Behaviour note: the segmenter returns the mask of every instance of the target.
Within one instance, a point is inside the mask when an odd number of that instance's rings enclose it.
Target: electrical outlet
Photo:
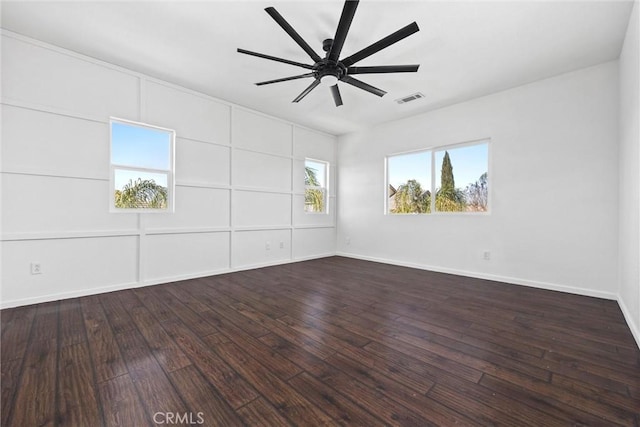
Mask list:
[[[346,245],[350,245],[351,241],[351,238],[350,237],[346,237],[345,241]]]
[[[484,251],[483,254],[483,259],[487,261],[489,261],[491,258],[491,252],[489,251]]]
[[[269,241],[268,240],[265,244],[265,249],[266,251],[270,251],[271,247],[271,245]]]
[[[280,241],[279,245],[280,249],[284,249],[284,242],[282,241]]]
[[[41,264],[39,263],[31,263],[31,274],[34,275],[42,274]]]

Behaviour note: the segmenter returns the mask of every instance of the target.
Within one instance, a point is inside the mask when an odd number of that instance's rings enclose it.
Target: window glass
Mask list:
[[[431,151],[420,152],[391,156],[387,158],[388,189],[387,212],[395,214],[428,213],[431,208]]]
[[[436,149],[388,156],[386,159],[387,187],[386,213],[391,214],[425,214],[435,212],[487,212],[489,208],[488,168],[489,162],[489,143],[484,141],[477,143],[440,147]]]
[[[175,133],[171,130],[159,128],[143,124],[111,119],[111,211],[148,210],[172,210],[173,190],[173,160]]]
[[[442,150],[435,152],[436,176],[437,182],[435,206],[437,212],[486,212],[488,207],[488,144],[485,143]]]
[[[327,213],[327,183],[328,163],[314,160],[307,159],[305,162],[305,212],[310,213]]]

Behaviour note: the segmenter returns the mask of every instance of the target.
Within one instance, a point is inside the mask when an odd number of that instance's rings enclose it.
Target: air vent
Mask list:
[[[419,92],[418,92],[402,98],[400,98],[395,100],[398,104],[402,104],[420,99],[425,97],[425,95]]]

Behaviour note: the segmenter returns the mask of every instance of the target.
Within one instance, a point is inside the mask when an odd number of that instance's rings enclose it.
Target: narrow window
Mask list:
[[[327,191],[328,169],[329,163],[317,160],[305,159],[305,206],[304,208],[306,213],[327,213],[327,202],[328,198]]]
[[[173,197],[174,179],[173,175],[175,134],[173,130],[117,119],[111,119],[111,178],[110,211],[115,212],[148,211],[173,211]]]

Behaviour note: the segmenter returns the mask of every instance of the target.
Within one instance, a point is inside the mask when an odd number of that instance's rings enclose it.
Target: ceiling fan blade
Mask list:
[[[297,66],[308,69],[313,69],[313,66],[289,60],[268,55],[250,51],[244,49],[238,48],[237,52],[245,54],[275,61],[291,65]]]
[[[337,62],[347,35],[355,13],[358,5],[358,0],[352,1],[346,0],[343,9],[339,23],[334,37],[332,46],[328,56],[329,61]]]
[[[279,13],[274,7],[267,7],[265,10],[284,30],[315,62],[321,61],[321,58],[310,46],[293,28]]]
[[[376,53],[381,50],[419,31],[419,27],[415,21],[399,30],[348,57],[341,61],[344,66],[348,67],[357,62]]]
[[[352,85],[359,88],[376,95],[382,97],[387,93],[382,90],[361,81],[347,75],[342,78],[341,81]]]
[[[316,87],[320,84],[320,80],[316,79],[299,95],[292,102],[296,103],[300,101],[306,96]]]
[[[337,84],[332,86],[331,85],[331,90],[334,100],[336,107],[343,105],[343,104],[340,92]]]
[[[272,80],[255,83],[258,86],[264,85],[281,82],[287,81],[304,78],[310,77],[314,77],[314,73],[309,73],[305,74],[288,77]]]
[[[394,73],[405,72],[417,72],[420,64],[415,64],[413,65],[400,65],[378,66],[349,67],[347,68],[347,72],[349,75],[358,74]]]

